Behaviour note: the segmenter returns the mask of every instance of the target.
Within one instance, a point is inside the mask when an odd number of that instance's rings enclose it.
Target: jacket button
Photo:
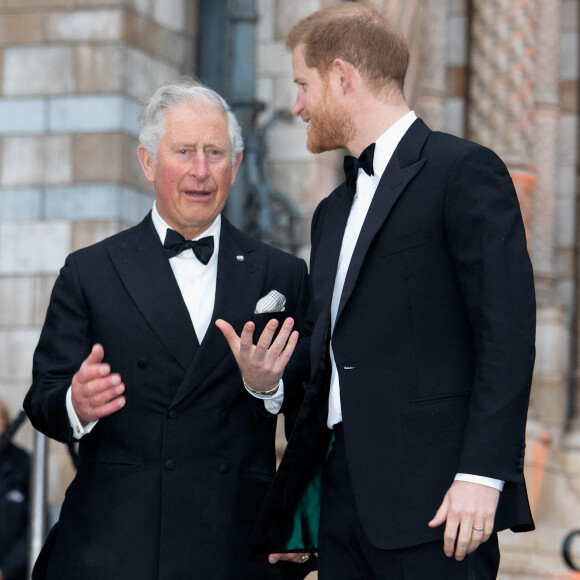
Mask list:
[[[173,460],[169,459],[165,461],[165,468],[169,471],[175,469],[175,463]]]
[[[222,411],[220,415],[220,419],[222,423],[225,423],[228,417],[228,412],[226,411]]]
[[[146,358],[139,358],[137,362],[138,367],[142,369],[144,369],[148,366],[148,362]]]
[[[177,413],[174,409],[170,409],[168,413],[169,418],[174,419],[177,417]]]
[[[229,471],[229,466],[226,464],[221,464],[219,467],[219,472],[224,475],[228,473]]]

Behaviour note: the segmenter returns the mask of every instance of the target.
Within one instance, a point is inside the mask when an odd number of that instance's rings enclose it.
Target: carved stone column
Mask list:
[[[434,130],[442,130],[444,126],[444,117],[443,108],[446,90],[446,48],[448,0],[424,0],[422,8],[422,14],[420,26],[420,41],[419,51],[420,57],[418,69],[416,108],[417,113],[422,117],[430,128]]]
[[[534,108],[535,8],[537,3],[533,0],[472,0],[472,8],[470,70],[470,104],[468,116],[468,137],[495,150],[506,163],[516,186],[529,239],[532,233],[531,222],[531,198],[536,170],[532,160],[532,145]]]
[[[543,300],[547,291],[551,294],[554,278],[555,222],[555,208],[557,184],[557,167],[559,104],[559,44],[560,0],[542,0],[538,5],[538,22],[542,22],[537,31],[537,42],[541,49],[537,54],[535,100],[535,120],[534,153],[537,169],[537,182],[535,187],[533,208],[534,218],[533,237],[534,241],[532,254],[539,296]]]

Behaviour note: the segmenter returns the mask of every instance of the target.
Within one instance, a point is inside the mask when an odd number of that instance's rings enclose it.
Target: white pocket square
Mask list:
[[[284,295],[275,290],[271,290],[267,295],[263,297],[257,302],[254,313],[256,314],[280,312],[285,311],[285,307],[286,299]]]

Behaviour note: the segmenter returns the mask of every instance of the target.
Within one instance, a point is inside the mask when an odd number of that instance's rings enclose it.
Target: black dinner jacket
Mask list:
[[[419,119],[413,123],[397,147],[381,179],[351,259],[331,340],[339,375],[346,453],[358,514],[368,538],[379,548],[394,549],[440,539],[444,530],[427,527],[458,472],[505,480],[495,521],[496,531],[509,527],[517,531],[534,529],[523,476],[526,419],[535,352],[535,304],[533,276],[516,192],[506,167],[492,151],[470,142],[431,130]],[[312,220],[311,289],[316,316],[311,348],[312,374],[300,414],[256,529],[256,542],[273,550],[294,548],[301,542],[313,547],[317,544],[317,482],[330,439],[326,424],[330,365],[328,354],[331,300],[342,238],[352,202],[352,194],[343,183],[319,205]]]
[[[203,577],[219,580],[266,578],[303,578],[308,567],[269,566],[265,555],[253,553],[249,540],[259,507],[274,474],[276,417],[265,410],[263,402],[246,392],[229,346],[214,322],[217,317],[229,321],[239,334],[245,321],[253,320],[259,334],[269,319],[295,316],[300,332],[308,300],[307,272],[305,262],[250,238],[222,218],[215,303],[212,321],[200,345],[165,252],[149,215],[139,225],[69,256],[56,282],[34,360],[33,382],[25,401],[25,409],[35,428],[58,441],[71,442],[72,436],[64,401],[72,377],[96,341],[103,345],[106,362],[121,375],[126,387],[126,407],[98,422],[93,431],[80,440],[78,472],[67,491],[57,526],[53,529],[38,562],[35,578],[101,580],[105,578],[150,580]],[[257,301],[272,289],[286,295],[286,311],[274,314],[254,314]],[[290,372],[284,375],[288,399],[302,396],[302,385]]]

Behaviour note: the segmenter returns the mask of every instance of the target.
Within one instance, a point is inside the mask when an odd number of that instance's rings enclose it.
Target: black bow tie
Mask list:
[[[356,186],[359,168],[363,169],[369,176],[374,175],[373,164],[375,143],[371,143],[361,154],[358,158],[351,156],[345,156],[343,164],[345,175],[347,185],[354,190]]]
[[[196,240],[187,240],[179,233],[171,229],[167,229],[164,245],[170,258],[176,256],[186,249],[192,249],[199,261],[205,265],[209,262],[214,250],[214,243],[213,236],[209,236]]]

